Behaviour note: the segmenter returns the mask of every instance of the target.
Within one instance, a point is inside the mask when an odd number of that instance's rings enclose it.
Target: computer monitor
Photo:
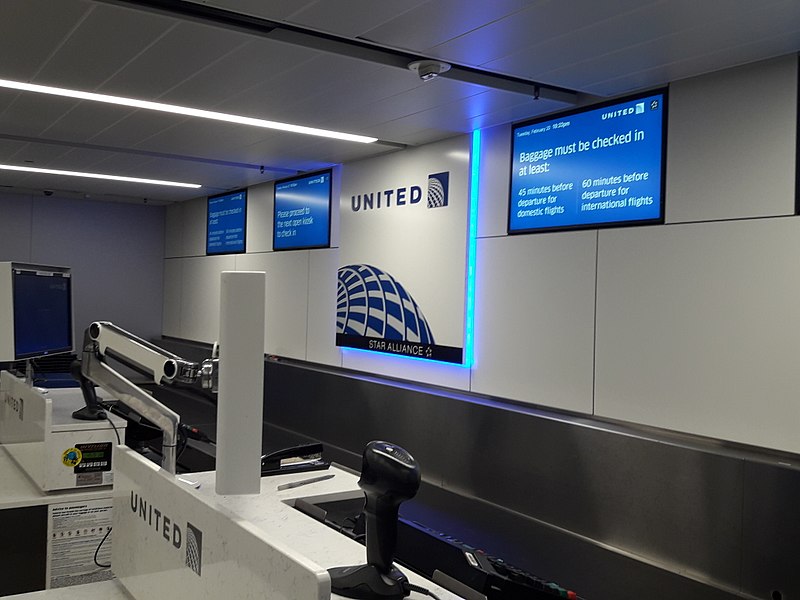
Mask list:
[[[275,182],[274,194],[273,250],[292,250],[330,247],[331,208],[332,200],[332,169],[306,174]]]
[[[207,203],[206,255],[212,255],[242,253],[246,252],[247,194],[247,190],[240,190],[209,197]]]
[[[508,230],[509,234],[559,230],[662,223],[664,219],[665,158],[666,154],[667,90],[656,90],[513,125]]]
[[[72,282],[70,269],[57,267],[8,262],[2,262],[0,268],[0,362],[11,362],[73,351]]]

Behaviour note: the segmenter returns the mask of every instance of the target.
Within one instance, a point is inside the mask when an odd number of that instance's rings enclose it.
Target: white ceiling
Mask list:
[[[296,173],[396,150],[398,146],[423,144],[480,128],[532,117],[572,106],[542,92],[542,98],[444,77],[425,83],[405,67],[407,56],[444,60],[454,65],[581,92],[580,101],[663,85],[672,81],[800,50],[800,0],[783,0],[315,0],[218,0],[164,3],[170,5],[221,9],[293,27],[257,34],[143,6],[161,0],[2,0],[0,7],[0,78],[169,103],[374,136],[382,141],[370,146],[16,91],[0,89],[0,163],[202,183],[202,191],[0,171],[0,191],[50,190],[105,200],[171,202],[243,187]],[[391,50],[376,59],[370,49]]]

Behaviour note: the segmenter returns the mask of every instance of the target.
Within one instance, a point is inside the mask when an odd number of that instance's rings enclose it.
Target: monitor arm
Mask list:
[[[108,322],[94,322],[86,329],[80,364],[73,369],[73,374],[80,383],[86,407],[72,414],[75,418],[87,420],[104,419],[106,415],[96,397],[93,383],[98,385],[114,395],[122,403],[153,423],[163,431],[162,456],[162,467],[170,474],[176,474],[179,416],[148,393],[107,364],[106,359],[110,357],[148,377],[157,385],[170,385],[176,383],[194,383],[201,379],[204,388],[216,390],[217,359],[207,359],[201,364],[187,361]]]

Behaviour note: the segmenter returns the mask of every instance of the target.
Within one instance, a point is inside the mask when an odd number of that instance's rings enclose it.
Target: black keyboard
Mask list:
[[[552,600],[556,598],[565,598],[569,600],[582,600],[574,591],[566,589],[554,582],[545,580],[470,545],[465,542],[416,522],[410,522],[401,518],[398,524],[397,562],[401,563],[441,585],[444,581],[436,572],[455,580],[491,600]]]
[[[556,598],[565,598],[569,600],[584,600],[573,591],[534,575],[463,541],[401,516],[398,523],[396,562],[447,588],[449,580],[453,580],[490,600],[552,600]],[[300,500],[295,507],[350,537],[364,543],[363,500],[347,500],[308,505]],[[463,590],[450,588],[456,593],[464,596]]]

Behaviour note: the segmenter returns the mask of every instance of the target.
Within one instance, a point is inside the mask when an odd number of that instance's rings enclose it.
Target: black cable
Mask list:
[[[176,462],[180,458],[182,454],[185,450],[188,444],[188,437],[184,431],[180,428],[178,428],[178,441],[176,453]]]
[[[113,429],[115,433],[118,445],[122,445],[121,438],[119,432],[117,428],[111,419],[107,411],[106,413],[106,418],[109,423]]]
[[[429,596],[435,600],[440,600],[439,597],[429,590],[420,586],[414,585],[409,582],[405,582],[404,587],[408,590],[406,591],[410,591],[417,592]]]
[[[98,562],[98,554],[102,546],[112,531],[112,527],[109,527],[108,530],[97,547],[94,554],[94,562],[98,567],[105,568],[110,568],[111,564],[105,565]]]

